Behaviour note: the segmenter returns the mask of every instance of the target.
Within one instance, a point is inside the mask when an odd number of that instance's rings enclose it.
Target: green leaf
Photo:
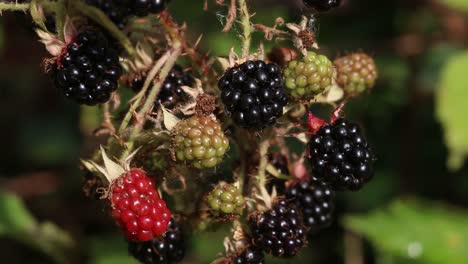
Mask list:
[[[5,236],[14,239],[39,251],[50,257],[56,263],[70,263],[69,259],[66,252],[73,247],[74,243],[70,235],[66,232],[50,222],[38,223],[36,219],[31,215],[21,200],[13,194],[0,192],[0,236]]]
[[[468,1],[466,0],[438,0],[442,3],[454,9],[460,10],[468,12]]]
[[[463,165],[465,158],[468,154],[468,122],[466,122],[466,114],[468,111],[468,105],[466,101],[468,97],[468,90],[466,86],[468,82],[468,75],[466,71],[468,67],[468,52],[464,52],[451,58],[444,67],[441,74],[441,78],[436,100],[437,116],[443,127],[445,132],[445,142],[449,149],[448,167],[452,170],[460,169]]]
[[[109,235],[91,238],[88,244],[90,247],[90,264],[134,264],[138,263],[134,258],[128,255],[127,247],[125,242],[120,234],[116,234],[114,235]]]
[[[351,216],[345,217],[344,224],[347,228],[357,233],[361,234],[368,239],[381,251],[385,254],[389,254],[402,259],[411,260],[415,263],[435,264],[444,263],[459,264],[468,263],[468,226],[466,224],[468,220],[468,214],[438,203],[425,202],[416,200],[397,200],[391,204],[388,208],[383,209],[379,209],[367,215]]]

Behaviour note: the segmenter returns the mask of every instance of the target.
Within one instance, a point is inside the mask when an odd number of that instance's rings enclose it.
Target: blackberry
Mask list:
[[[195,80],[191,74],[184,71],[180,65],[175,65],[170,72],[163,84],[157,99],[157,103],[163,105],[167,108],[171,108],[175,107],[178,103],[182,102],[187,99],[185,93],[181,87],[184,86],[193,86]],[[135,77],[130,85],[135,92],[139,92],[142,88],[144,84],[145,80],[143,77]]]
[[[285,83],[291,96],[297,99],[309,100],[314,98],[317,95],[324,92],[332,83],[334,72],[333,64],[326,56],[317,54],[315,52],[309,51],[306,56],[299,60],[291,60],[284,72]]]
[[[146,16],[150,13],[159,13],[165,9],[167,4],[170,0],[136,0],[132,1],[110,0],[86,0],[86,4],[92,5],[102,10],[109,18],[112,21],[120,28],[122,29],[126,24],[131,17],[136,16],[141,17]]]
[[[329,187],[319,182],[315,179],[300,182],[288,188],[286,192],[286,196],[291,202],[295,204],[301,213],[303,218],[304,224],[308,227],[316,229],[319,229],[330,225],[332,220],[334,192]]]
[[[231,259],[230,264],[263,264],[265,263],[264,256],[263,252],[259,249],[253,246],[250,246],[245,248],[239,253]]]
[[[375,158],[372,150],[362,134],[358,125],[341,118],[337,120],[331,125],[326,124],[312,137],[308,145],[311,157],[310,158],[313,175],[321,181],[326,183],[336,190],[358,190],[373,177],[373,165]]]
[[[377,71],[377,67],[374,61],[371,57],[364,53],[356,53],[336,59],[334,63],[337,70],[337,82],[344,90],[347,94],[352,95],[357,95],[373,87],[374,86],[378,75]]]
[[[234,123],[240,127],[247,128],[260,128],[274,124],[276,119],[283,115],[283,107],[288,103],[288,97],[284,88],[281,70],[276,64],[272,63],[267,64],[263,61],[260,60],[256,61],[248,61],[242,64],[227,70],[219,81],[218,85],[221,91],[221,98],[227,110],[232,116]]]
[[[74,41],[69,44],[63,52],[63,54],[52,67],[52,75],[55,85],[63,92],[66,97],[74,100],[80,104],[94,105],[100,103],[108,102],[113,91],[117,89],[119,79],[122,73],[117,51],[109,43],[105,35],[100,32],[94,31],[85,31],[78,34]]]
[[[304,3],[307,7],[315,9],[316,11],[323,12],[330,10],[330,9],[339,7],[341,3],[341,0],[303,0]]]
[[[213,189],[206,197],[206,201],[213,215],[226,214],[234,214],[241,215],[243,210],[244,204],[244,199],[240,190],[235,186],[231,184],[221,183]]]
[[[128,242],[128,248],[129,254],[130,254],[143,264],[164,264],[180,262],[185,256],[186,248],[184,233],[179,223],[172,218],[169,224],[168,231],[163,236],[144,242]]]
[[[288,166],[288,162],[287,158],[283,155],[279,153],[272,153],[268,155],[268,157],[269,163],[274,166],[277,171],[282,174],[285,175],[289,176],[290,175]],[[285,189],[285,180],[279,179],[276,177],[267,172],[267,177],[268,175],[269,179],[267,186],[267,190],[271,192],[273,190],[273,186],[275,187],[278,193],[284,193]]]
[[[282,257],[287,258],[294,257],[304,245],[306,240],[306,231],[299,216],[296,206],[287,202],[286,200],[282,199],[281,200],[277,200],[272,209],[262,213],[257,212],[250,216],[248,220],[252,235],[254,245],[266,252],[276,257]]]
[[[229,147],[229,141],[223,131],[219,122],[208,117],[200,117],[194,116],[190,118],[182,121],[175,127],[172,142],[172,150],[175,160],[188,163],[198,169],[202,169],[214,167],[222,161],[224,155]]]

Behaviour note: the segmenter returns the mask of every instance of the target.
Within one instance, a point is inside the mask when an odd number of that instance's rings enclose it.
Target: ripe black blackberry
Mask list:
[[[265,252],[276,257],[290,258],[296,256],[299,250],[304,246],[306,239],[306,231],[299,216],[296,206],[283,199],[277,200],[272,209],[262,213],[257,212],[249,217],[249,223],[254,245]]]
[[[167,232],[161,237],[152,239],[152,240],[144,242],[129,242],[128,247],[129,253],[139,261],[145,264],[162,264],[177,263],[184,259],[186,247],[183,232],[179,223],[173,219],[171,219]]]
[[[315,9],[316,11],[323,12],[330,10],[330,9],[339,7],[341,3],[341,0],[303,0],[304,3],[307,7]]]
[[[221,98],[227,110],[231,115],[236,125],[245,128],[260,128],[274,124],[277,118],[283,114],[283,107],[288,103],[288,96],[284,87],[281,70],[276,64],[272,63],[267,64],[263,61],[259,60],[257,61],[248,61],[242,64],[227,70],[219,81],[218,85],[221,91]]]
[[[301,213],[303,218],[304,224],[308,227],[315,229],[319,229],[330,225],[332,220],[333,207],[334,207],[333,203],[334,193],[328,186],[319,182],[315,179],[311,179],[293,185],[288,188],[286,192],[286,197],[291,202],[295,204]]]
[[[263,252],[259,249],[253,246],[249,246],[244,249],[239,253],[231,259],[230,264],[263,264],[265,263],[264,256]]]
[[[78,34],[74,41],[68,44],[63,53],[52,67],[52,75],[55,85],[62,90],[66,97],[72,99],[81,104],[93,105],[106,102],[110,99],[112,92],[116,90],[118,85],[118,81],[122,73],[117,51],[111,46],[103,33],[96,31],[87,30]]]
[[[159,94],[157,99],[157,103],[163,105],[167,108],[171,108],[175,107],[178,103],[182,102],[188,98],[186,94],[181,87],[186,86],[192,87],[195,81],[194,77],[189,72],[185,72],[180,65],[175,65],[170,72],[162,86]],[[132,89],[136,92],[140,91],[144,85],[145,79],[142,77],[135,77],[131,84]]]
[[[373,165],[375,158],[372,150],[362,134],[358,125],[342,118],[337,120],[331,125],[326,124],[322,126],[309,142],[309,146],[311,165],[314,177],[328,184],[335,190],[358,190],[373,177]]]
[[[141,17],[146,16],[151,13],[159,13],[165,9],[167,4],[168,4],[169,0],[136,0],[132,1],[126,0],[86,0],[87,4],[92,5],[102,10],[119,28],[123,28],[126,24],[131,16],[136,16]]]

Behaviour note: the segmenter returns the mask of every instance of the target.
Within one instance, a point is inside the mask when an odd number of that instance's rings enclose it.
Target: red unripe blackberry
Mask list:
[[[277,200],[272,209],[262,213],[256,212],[248,218],[249,224],[252,235],[254,245],[265,252],[276,257],[290,258],[296,256],[299,250],[305,245],[306,237],[306,232],[296,207],[295,205],[289,203],[285,200]]]
[[[186,243],[184,233],[180,224],[172,218],[167,231],[164,235],[145,242],[128,242],[128,250],[130,254],[143,264],[161,264],[178,263],[184,258],[186,251]]]
[[[113,182],[111,186],[111,193],[110,197],[113,217],[121,229],[126,235],[129,240],[134,241],[147,241],[161,235],[166,232],[171,217],[171,213],[164,202],[160,197],[156,190],[153,180],[147,176],[143,170],[133,169]]]
[[[141,17],[146,16],[151,13],[159,13],[165,9],[167,4],[168,4],[169,0],[103,0],[86,0],[86,3],[94,6],[102,10],[119,28],[123,28],[131,17],[136,16]]]
[[[315,179],[303,181],[289,187],[286,191],[286,198],[296,205],[302,215],[305,226],[315,229],[319,229],[330,225],[332,220],[332,216],[334,204],[333,203],[334,193],[329,187],[319,182]]]
[[[337,8],[341,4],[341,0],[303,0],[304,3],[307,7],[315,9],[316,11],[323,12],[327,11],[333,8]]]
[[[184,86],[192,87],[195,81],[192,75],[188,72],[184,71],[181,66],[175,65],[172,69],[162,85],[160,92],[157,99],[157,103],[163,105],[167,108],[174,108],[177,104],[185,101],[187,96],[181,87]],[[141,77],[135,77],[130,85],[135,92],[139,92],[142,88],[146,79]]]
[[[106,102],[110,99],[112,92],[116,90],[118,85],[118,81],[122,73],[117,51],[109,43],[106,37],[101,32],[93,31],[84,31],[77,35],[74,41],[68,44],[55,64],[52,68],[52,73],[55,85],[62,91],[66,97],[72,99],[81,104],[93,105]]]
[[[231,259],[229,263],[232,264],[263,264],[265,263],[264,256],[263,252],[259,249],[253,246],[250,246],[245,248],[239,253]]]
[[[373,164],[375,160],[374,154],[362,133],[358,125],[341,118],[330,124],[325,124],[312,136],[308,145],[310,153],[310,158],[313,175],[319,180],[326,183],[335,190],[358,190],[373,177]]]
[[[262,128],[274,124],[276,119],[283,115],[283,108],[288,102],[288,96],[285,90],[282,77],[282,73],[279,67],[273,63],[268,64],[263,61],[259,60],[257,61],[248,61],[240,65],[231,68],[227,70],[219,81],[218,85],[221,91],[221,97],[226,109],[231,115],[235,124],[244,128]]]

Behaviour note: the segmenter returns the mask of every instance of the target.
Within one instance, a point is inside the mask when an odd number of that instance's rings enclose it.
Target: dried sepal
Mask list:
[[[36,29],[36,32],[39,37],[39,41],[44,44],[47,50],[52,56],[57,57],[61,55],[62,51],[65,47],[66,43],[58,39],[56,35],[40,29]]]
[[[161,110],[162,108],[164,120],[163,121],[164,125],[168,131],[172,131],[177,125],[181,120],[162,105],[161,106]]]
[[[308,27],[309,21],[308,17],[303,16],[299,24],[291,23],[286,23],[286,27],[293,32],[292,40],[295,47],[305,56],[307,55],[307,50],[313,48],[318,49],[319,47],[315,37],[315,33]]]

